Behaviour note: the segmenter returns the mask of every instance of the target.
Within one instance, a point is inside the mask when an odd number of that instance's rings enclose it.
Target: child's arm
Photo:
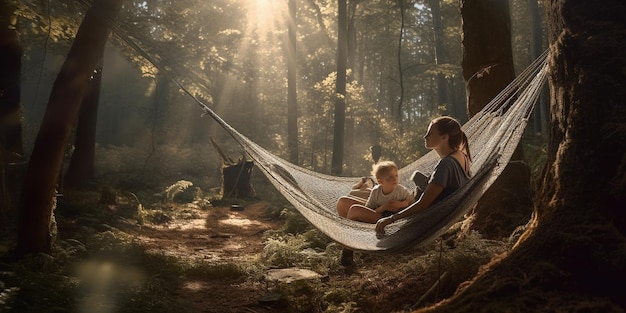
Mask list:
[[[390,200],[386,203],[382,205],[374,211],[382,214],[384,211],[397,212],[407,207],[414,202],[415,195],[403,186],[399,185],[396,190],[400,194],[396,195],[396,199],[405,199],[403,200]]]
[[[385,211],[397,212],[402,209],[407,207],[411,204],[412,200],[413,199],[408,199],[406,200],[391,200],[377,208],[375,211],[378,213],[382,213]]]

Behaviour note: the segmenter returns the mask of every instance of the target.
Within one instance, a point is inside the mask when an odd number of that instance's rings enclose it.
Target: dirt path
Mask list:
[[[268,220],[265,216],[265,203],[248,204],[242,211],[235,211],[228,207],[213,207],[207,210],[198,210],[193,219],[175,220],[164,226],[143,227],[138,233],[138,238],[150,251],[191,261],[201,261],[213,264],[241,264],[253,262],[263,250],[262,236],[266,230],[280,228],[281,222]],[[265,283],[248,281],[245,277],[239,279],[225,278],[201,278],[188,280],[182,287],[180,294],[194,303],[196,308],[195,312],[237,313],[242,312],[281,312],[276,308],[261,304],[258,300],[269,292]]]

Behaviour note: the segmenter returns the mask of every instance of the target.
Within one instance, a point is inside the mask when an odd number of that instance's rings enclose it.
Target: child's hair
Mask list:
[[[371,175],[377,179],[381,179],[383,176],[391,171],[391,169],[397,169],[397,165],[392,161],[382,161],[378,163],[377,163],[372,166],[372,170]]]
[[[464,150],[470,161],[472,160],[470,151],[469,144],[466,134],[462,131],[460,123],[455,119],[451,117],[447,116],[442,116],[434,119],[431,124],[436,126],[440,134],[447,134],[449,137],[448,142],[451,148],[460,150]]]

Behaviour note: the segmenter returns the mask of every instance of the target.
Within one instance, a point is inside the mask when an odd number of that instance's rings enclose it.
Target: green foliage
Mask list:
[[[114,146],[98,147],[96,165],[98,171],[96,175],[99,181],[128,190],[147,189],[162,190],[161,181],[187,181],[204,190],[208,190],[221,185],[220,162],[218,158],[211,160],[203,156],[209,153],[210,149],[209,145],[193,145],[191,146],[165,146],[157,147],[155,151],[149,153],[140,146]]]
[[[225,280],[238,279],[244,277],[247,273],[239,266],[235,264],[231,263],[212,264],[202,263],[198,263],[196,264],[192,264],[185,272],[187,276],[201,279],[214,280]]]
[[[182,180],[180,180],[175,183],[169,186],[165,189],[166,197],[165,196],[165,201],[169,203],[174,201],[174,197],[178,194],[179,194],[191,186],[193,186],[193,182]]]

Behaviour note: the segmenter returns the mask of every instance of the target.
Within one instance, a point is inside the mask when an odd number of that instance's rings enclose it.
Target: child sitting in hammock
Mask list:
[[[336,209],[339,215],[353,220],[370,223],[375,223],[381,218],[392,214],[410,205],[414,199],[415,195],[405,187],[399,184],[398,173],[398,169],[395,163],[391,161],[384,161],[373,165],[372,176],[376,178],[378,184],[372,187],[368,198],[363,202],[364,199],[350,196],[341,197],[338,202]],[[362,181],[353,187],[361,187],[368,180],[363,178]]]

